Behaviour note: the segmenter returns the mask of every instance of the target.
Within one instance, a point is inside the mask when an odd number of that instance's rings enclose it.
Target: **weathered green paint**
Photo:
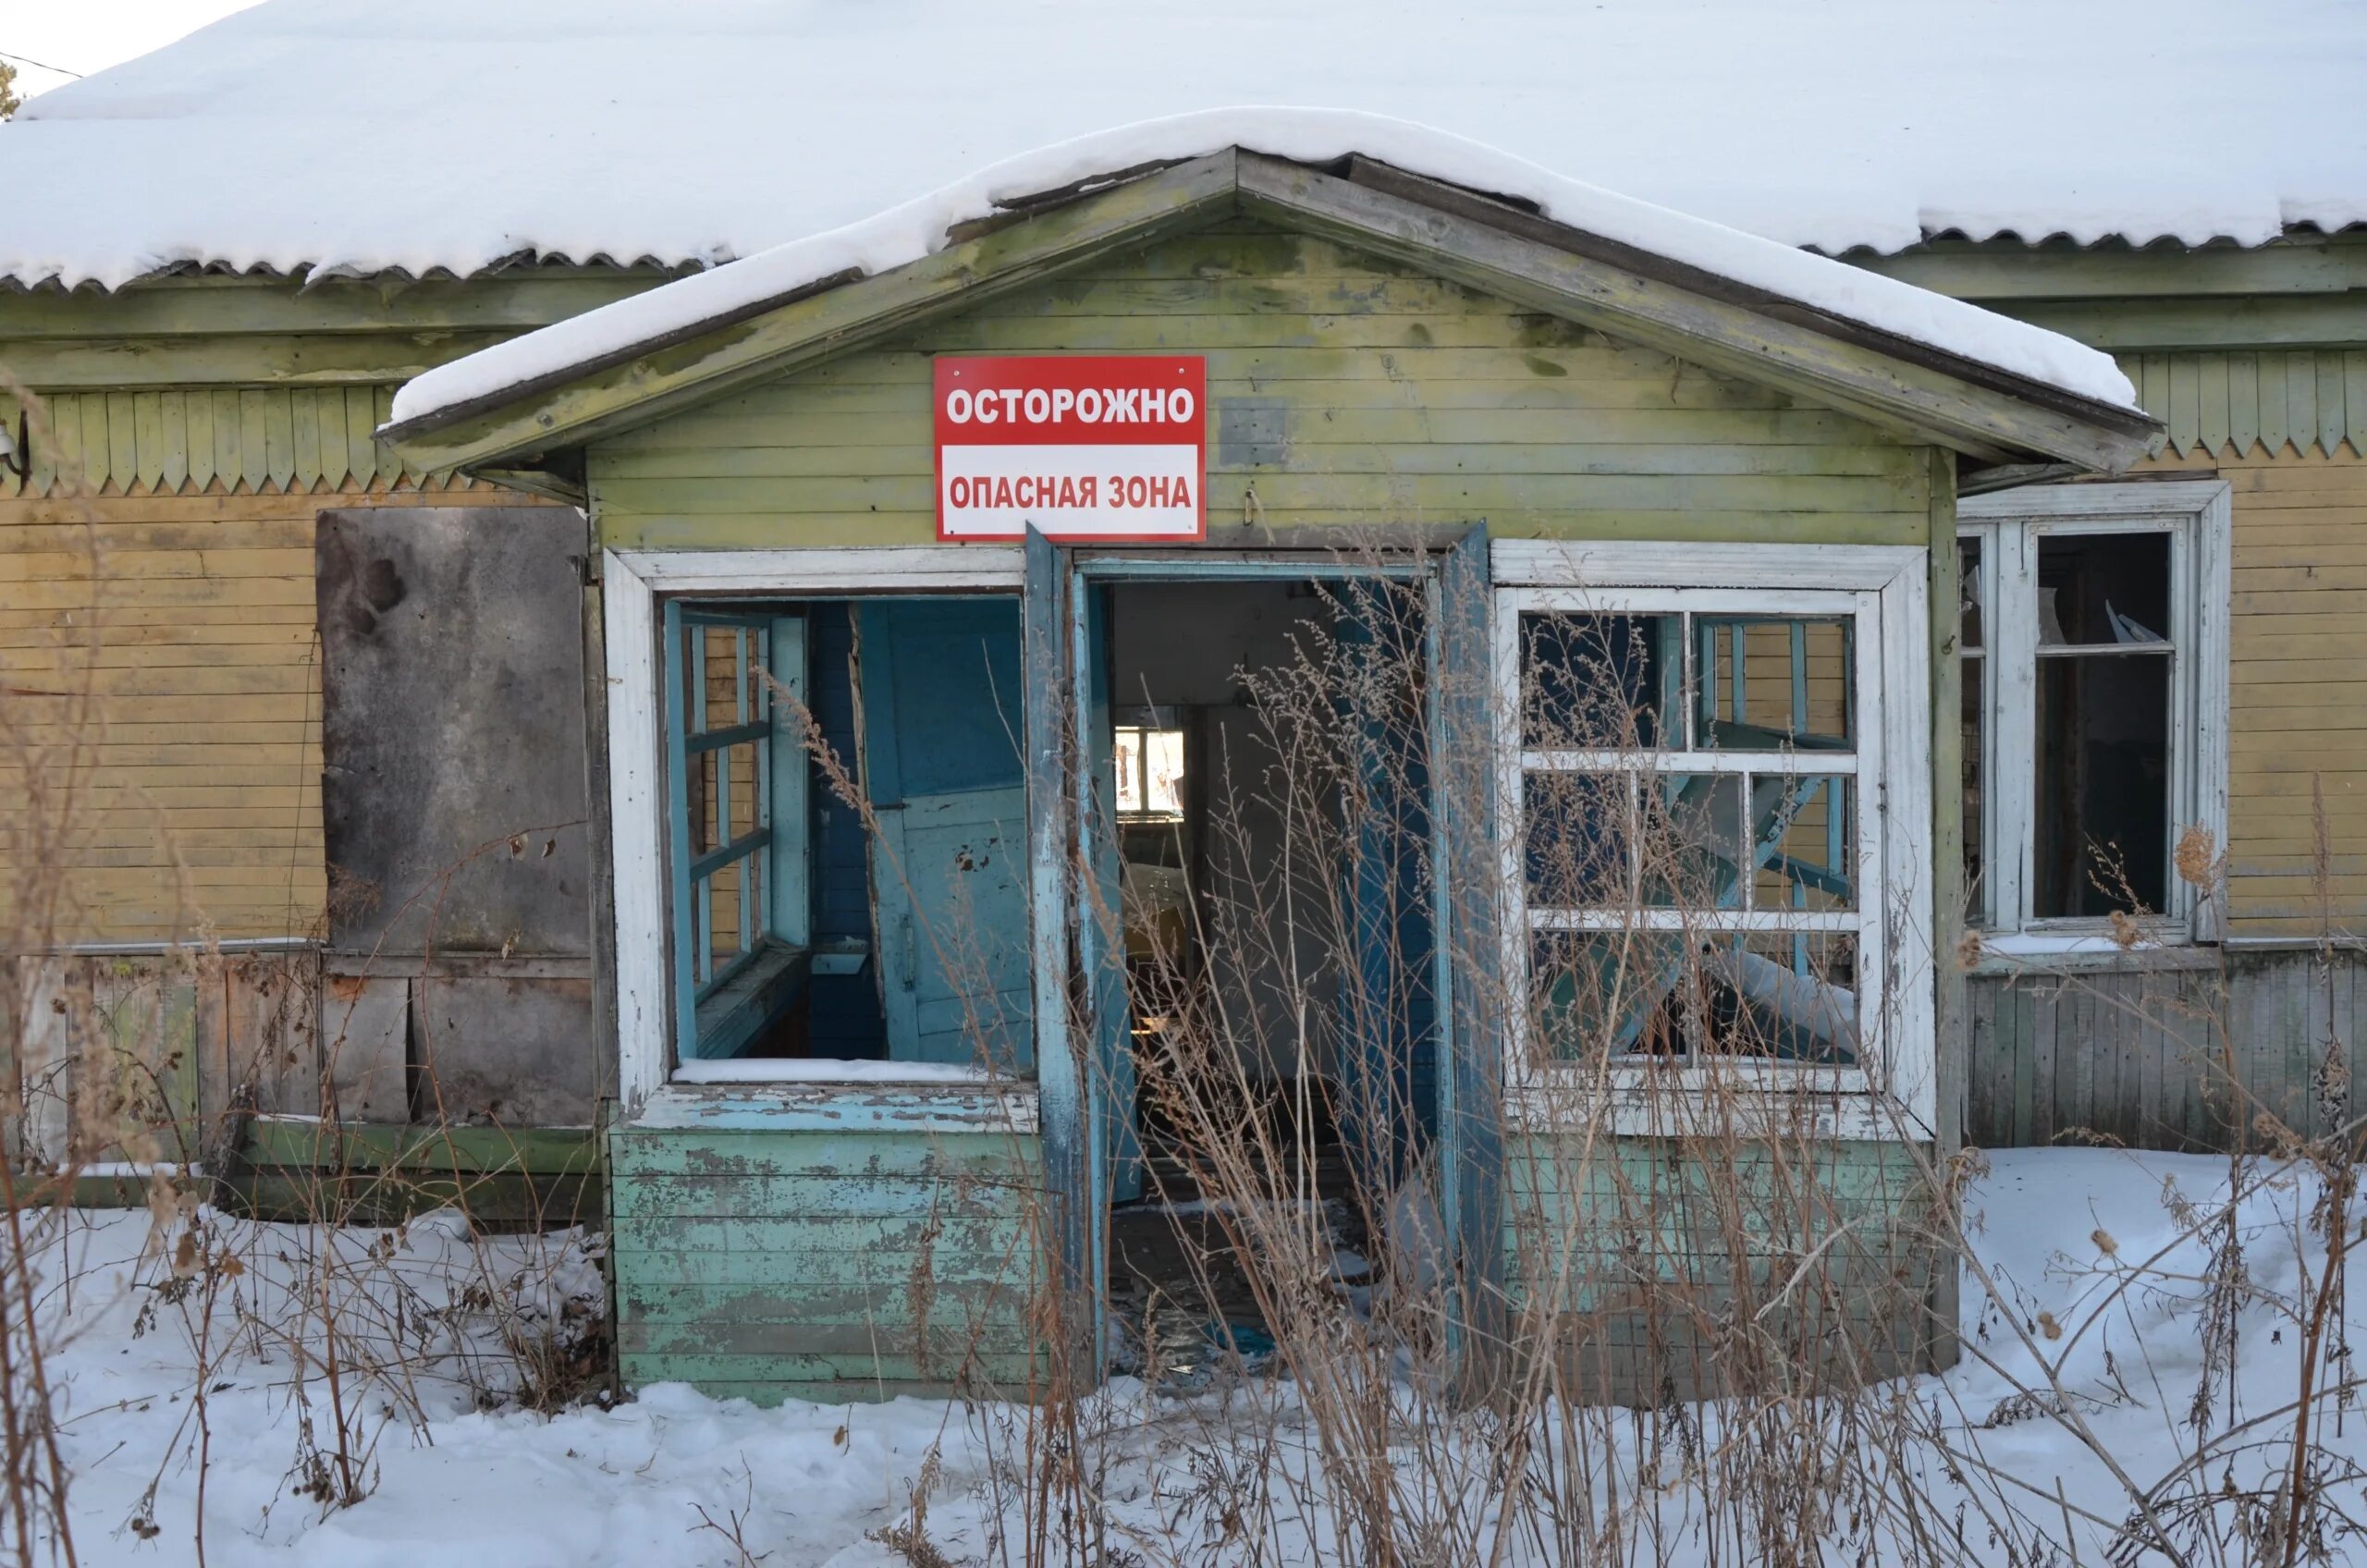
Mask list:
[[[630,1384],[677,1379],[774,1403],[784,1398],[869,1398],[965,1385],[1024,1391],[1039,1350],[1031,1326],[1040,1271],[1041,1163],[1036,1139],[990,1131],[720,1130],[624,1127],[610,1133],[613,1263],[623,1374]]]
[[[1210,369],[1210,541],[1302,523],[1489,523],[1492,534],[1910,544],[1950,538],[1955,455],[1931,443],[1421,272],[1407,260],[1240,219],[1106,254],[861,349],[616,433],[587,447],[587,486],[602,541],[615,547],[917,544],[934,539],[929,356],[945,351],[1205,352]],[[615,1256],[629,1374],[689,1377],[716,1390],[817,1389],[848,1384],[849,1333],[880,1322],[909,1337],[909,1282],[953,1294],[990,1359],[1030,1349],[1024,1301],[1047,1255],[1036,1145],[983,1126],[897,1133],[903,1102],[763,1105],[754,1092],[712,1089],[690,1130],[622,1130],[613,1137]],[[1858,1240],[1834,1251],[1828,1277],[1858,1281],[1861,1318],[1878,1310],[1867,1258],[1889,1258],[1916,1186],[1904,1151],[1846,1145],[1818,1153],[1810,1185]],[[1513,1239],[1540,1205],[1536,1141],[1520,1140],[1470,1229]],[[1731,1271],[1780,1268],[1802,1223],[1810,1246],[1831,1232],[1763,1193]],[[1935,1265],[1908,1258],[1918,1296],[1897,1366],[1932,1354]],[[1670,1255],[1707,1260],[1699,1214],[1667,1229]],[[1540,1278],[1515,1245],[1505,1262],[1515,1300]],[[904,1378],[909,1342],[865,1364],[878,1378]],[[1617,1150],[1622,1167],[1649,1178],[1660,1157],[1640,1144]],[[935,1354],[945,1336],[935,1324],[921,1335]],[[1493,1035],[1468,1018],[1479,1051]]]
[[[522,1129],[347,1124],[341,1127],[309,1119],[298,1121],[258,1118],[248,1123],[241,1157],[258,1165],[308,1166],[327,1169],[439,1170],[470,1173],[521,1171],[538,1174],[581,1172],[596,1167],[599,1147],[591,1129]]]
[[[31,472],[24,479],[0,469],[0,496],[70,494],[77,482],[92,494],[108,489],[166,494],[204,491],[212,481],[248,491],[384,488],[424,477],[375,443],[372,433],[391,407],[391,385],[227,388],[197,386],[168,390],[52,392],[42,398],[45,415],[57,437],[55,447],[37,441]],[[14,400],[0,395],[0,414],[14,429]]]
[[[2118,359],[2147,409],[2166,425],[2168,448],[2181,456],[2247,455],[2256,444],[2274,455],[2289,446],[2296,454],[2336,454],[2346,439],[2354,451],[2367,451],[2367,349],[2123,354]],[[2360,336],[2367,339],[2367,305],[2362,305]]]
[[[453,409],[411,422],[388,435],[414,461],[458,466],[583,444],[733,388],[840,354],[961,302],[985,300],[1089,261],[1112,249],[1198,224],[1232,206],[1234,157],[1229,152],[1187,163],[946,249],[857,287],[827,288],[761,304],[681,336],[642,345],[617,360],[586,366],[549,386],[524,388],[486,410]]]
[[[1495,533],[1922,544],[1928,536],[1933,482],[1926,451],[1849,417],[1437,280],[1332,243],[1242,221],[1121,253],[861,353],[624,433],[587,452],[595,517],[606,544],[625,548],[919,543],[933,539],[929,355],[1003,345],[1040,350],[1207,352],[1210,363],[1210,543],[1251,519],[1265,524],[1489,521]]]
[[[1934,442],[1989,462],[2058,460],[2116,469],[2142,455],[2153,427],[2143,417],[1863,326],[1750,296],[1723,280],[1376,165],[1349,178],[1236,149],[1206,156],[1033,214],[872,278],[828,279],[572,365],[480,401],[426,412],[389,430],[387,437],[413,461],[464,469],[580,447],[781,374],[841,360],[897,332],[1075,271],[1116,249],[1246,214],[1392,259],[1451,283],[1481,288],[1562,322],[1603,330],[1848,411],[1914,442]],[[1568,374],[1546,356],[1528,356],[1532,374]],[[1210,328],[1206,347],[1223,347],[1221,329]]]
[[[1700,1312],[1745,1312],[1807,1346],[1846,1341],[1859,1373],[1879,1377],[1932,1369],[1953,1340],[1951,1268],[1926,1231],[1938,1194],[1925,1170],[1930,1148],[1895,1143],[1786,1140],[1781,1144],[1531,1136],[1507,1138],[1503,1251],[1514,1356],[1550,1355],[1588,1396],[1639,1404],[1716,1392],[1727,1372],[1698,1322]]]

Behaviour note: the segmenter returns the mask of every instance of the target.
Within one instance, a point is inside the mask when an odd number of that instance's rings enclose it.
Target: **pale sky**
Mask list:
[[[0,0],[0,51],[19,67],[18,92],[28,98],[72,79],[58,72],[89,75],[175,41],[221,17],[250,7],[253,0]]]

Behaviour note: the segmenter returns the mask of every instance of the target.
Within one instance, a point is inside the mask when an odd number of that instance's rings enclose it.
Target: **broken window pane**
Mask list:
[[[1987,735],[1986,657],[1976,655],[1961,660],[1960,723],[1963,855],[1968,919],[1977,925],[1985,921],[1990,905],[1987,895],[1985,824]]]
[[[1524,614],[1521,624],[1523,664],[1521,743],[1528,749],[1624,750],[1683,744],[1683,737],[1669,735],[1665,717],[1676,712],[1683,681],[1682,621],[1676,615],[1573,614]]]
[[[1853,876],[1855,820],[1854,778],[1846,776],[1754,776],[1751,780],[1758,866],[1753,886],[1752,908],[1759,910],[1846,910],[1856,906]]]
[[[1748,832],[1744,815],[1745,777],[1735,774],[1702,775],[1663,774],[1642,779],[1642,815],[1637,847],[1640,861],[1642,901],[1650,906],[1702,909],[1740,908]]]
[[[1984,584],[1981,570],[1984,543],[1978,536],[1959,538],[1959,652],[1975,655],[1985,647]]]
[[[2040,658],[2037,663],[2034,840],[2032,912],[2038,918],[2098,917],[2118,911],[2160,911],[2165,907],[2170,799],[2170,658],[2164,652],[2079,654]]]
[[[1852,739],[1849,623],[1839,619],[1695,618],[1696,744],[1703,749],[1846,749]]]
[[[1625,774],[1530,773],[1524,779],[1524,797],[1528,898],[1534,907],[1579,908],[1625,907],[1630,884],[1629,849],[1633,837],[1633,776]]]
[[[2039,541],[2038,585],[2040,648],[2127,646],[2167,643],[2170,625],[2171,540],[2165,532],[2123,533],[2043,534]]]

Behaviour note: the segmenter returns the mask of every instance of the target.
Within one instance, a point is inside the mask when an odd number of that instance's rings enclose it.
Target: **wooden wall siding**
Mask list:
[[[969,1387],[1023,1398],[1042,1372],[1029,1315],[1035,1294],[1041,1170],[1036,1139],[1010,1133],[624,1129],[611,1133],[611,1207],[619,1359],[629,1385],[683,1379],[715,1394],[776,1403],[785,1399],[867,1400]]]
[[[1579,531],[1665,539],[1813,537],[1838,542],[1923,543],[1930,528],[1930,471],[1924,456],[1860,423],[1319,240],[1242,223],[1167,241],[926,328],[906,340],[705,406],[596,446],[590,454],[591,493],[604,542],[622,548],[914,543],[934,539],[929,354],[939,351],[1146,350],[1208,353],[1212,410],[1208,511],[1212,543],[1244,524],[1489,521],[1498,535]]]
[[[0,1065],[0,1095],[5,1095],[5,1153],[19,1170],[48,1170],[68,1161],[195,1161],[215,1152],[235,1103],[264,1112],[316,1115],[321,1112],[316,965],[309,952],[50,957],[10,959],[9,993],[31,1003],[14,1058]]]
[[[2211,470],[2232,484],[2229,888],[2232,932],[2238,936],[2317,936],[2323,928],[2367,936],[2367,462],[2350,449],[2271,457],[2256,447],[2245,456],[2221,456]],[[2318,877],[2312,778],[2323,791],[2330,899],[2322,902]],[[2167,457],[2148,467],[2165,473],[2194,466]]]
[[[1765,1309],[1776,1332],[1836,1352],[1846,1343],[1876,1377],[1932,1370],[1950,1350],[1935,1328],[1939,1257],[1922,1239],[1933,1194],[1923,1166],[1931,1151],[1891,1143],[1748,1144],[1730,1153],[1646,1139],[1581,1141],[1533,1136],[1507,1140],[1503,1246],[1514,1324],[1535,1321],[1523,1314],[1551,1310],[1563,1373],[1584,1396],[1633,1404],[1715,1396],[1731,1386],[1699,1326]],[[1810,1256],[1817,1266],[1779,1311],[1772,1304]]]
[[[66,767],[64,704],[37,692],[93,691],[92,722],[81,727],[67,925],[39,940],[166,940],[206,930],[222,938],[305,936],[319,926],[325,891],[319,794],[320,688],[313,561],[315,515],[325,506],[401,505],[416,498],[409,489],[386,493],[196,495],[0,499],[0,679],[51,768]],[[0,796],[18,798],[29,759],[0,755]]]
[[[376,445],[373,431],[390,416],[391,385],[313,387],[257,386],[52,393],[41,399],[55,444],[35,443],[37,455],[26,478],[0,468],[0,497],[74,495],[76,481],[97,495],[181,495],[219,491],[270,494],[387,490],[400,486],[435,491],[473,488],[465,478],[409,468]],[[13,432],[18,410],[13,399],[0,395],[0,414]]]
[[[2366,1084],[2367,954],[2354,949],[2228,949],[2223,962],[2203,954],[2201,967],[2117,967],[2061,974],[1980,974],[1969,982],[1968,1142],[1991,1148],[2088,1142],[2189,1151],[2226,1150],[2239,1132],[2255,1149],[2270,1141],[2250,1114],[2255,1107],[2311,1136],[2342,1127],[2361,1109],[2348,1084]],[[2347,1080],[2326,1072],[2329,1061],[2346,1070]]]
[[[2141,405],[2168,427],[2168,451],[2182,458],[2223,455],[2240,460],[2260,453],[2334,456],[2367,452],[2367,350],[2354,349],[2120,354],[2117,361],[2139,392]]]

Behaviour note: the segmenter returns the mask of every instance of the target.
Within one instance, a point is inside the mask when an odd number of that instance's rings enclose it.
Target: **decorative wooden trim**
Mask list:
[[[2166,427],[2166,450],[2180,457],[2246,457],[2258,448],[2272,457],[2316,452],[2334,458],[2346,441],[2354,453],[2367,456],[2367,348],[2336,346],[2193,352],[2122,353],[2117,361],[2137,388],[2142,406]],[[2349,336],[2367,338],[2367,308],[2351,307],[2359,315]]]
[[[23,479],[0,467],[0,496],[138,495],[382,493],[401,487],[430,492],[475,488],[477,482],[449,470],[430,471],[407,465],[375,441],[374,432],[392,404],[390,384],[316,387],[193,386],[166,389],[51,392],[40,397],[40,418],[50,438],[35,438],[31,473]],[[15,398],[0,393],[0,417],[13,433],[19,410]]]

